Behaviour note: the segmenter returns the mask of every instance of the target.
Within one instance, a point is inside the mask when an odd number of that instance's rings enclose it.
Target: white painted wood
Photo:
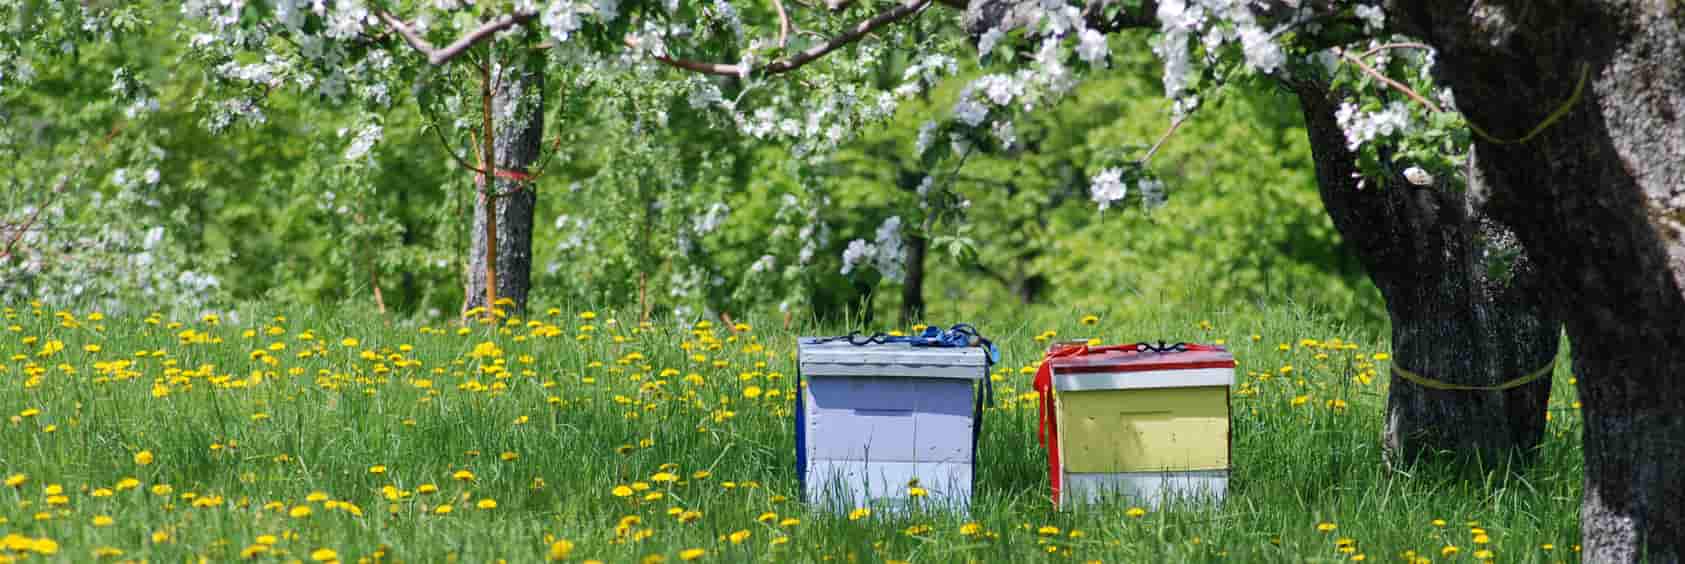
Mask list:
[[[973,382],[966,380],[944,379],[918,379],[915,388],[917,406],[913,414],[916,452],[914,460],[918,462],[957,463],[971,464],[974,458],[972,439],[975,406]]]
[[[849,378],[830,376],[808,378],[806,397],[809,459],[824,459],[870,461],[901,461],[912,462],[917,460],[916,435],[917,380],[902,378]]]
[[[1231,387],[1234,381],[1234,368],[1196,368],[1129,372],[1059,374],[1055,368],[1053,375],[1055,390],[1076,392],[1102,390],[1201,387]]]
[[[912,502],[960,508],[968,506],[971,489],[971,465],[949,463],[877,462],[820,459],[809,461],[807,488],[807,499],[818,505],[842,512],[865,506],[877,511],[895,511]],[[922,501],[908,497],[909,486],[916,478],[919,487],[926,489],[927,495]]]
[[[803,376],[869,376],[980,379],[986,376],[986,353],[979,347],[916,347],[908,343],[877,344],[857,346],[841,341],[814,343],[803,337],[798,344],[798,359]]]
[[[1226,496],[1229,472],[1224,470],[1168,472],[1092,473],[1064,473],[1061,488],[1060,508],[1065,509],[1115,498],[1121,503],[1155,509],[1165,502],[1178,500],[1195,503],[1221,503]]]

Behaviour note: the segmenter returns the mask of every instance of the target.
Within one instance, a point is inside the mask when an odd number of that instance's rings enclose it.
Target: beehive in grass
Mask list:
[[[919,502],[965,508],[971,494],[983,386],[987,384],[989,357],[984,347],[936,346],[914,342],[895,342],[855,345],[845,339],[802,338],[798,345],[799,378],[803,381],[796,417],[798,466],[806,501],[841,508],[865,507],[894,508],[916,498]]]
[[[1220,500],[1226,495],[1230,465],[1230,395],[1235,363],[1232,355],[1219,346],[1181,344],[1164,347],[1135,344],[1097,347],[1063,346],[1050,351],[1037,374],[1036,389],[1042,394],[1041,437],[1048,454],[1054,500],[1062,508],[1114,495],[1130,498],[1129,502],[1155,506],[1169,497]]]

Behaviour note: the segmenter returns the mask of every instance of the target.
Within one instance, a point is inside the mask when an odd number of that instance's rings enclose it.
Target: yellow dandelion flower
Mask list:
[[[631,496],[634,492],[630,487],[623,485],[618,485],[611,490],[612,495],[623,498]]]
[[[572,541],[561,539],[550,544],[548,551],[547,558],[553,561],[559,561],[568,558],[574,551],[575,545]]]
[[[299,505],[289,509],[289,516],[293,518],[302,518],[310,516],[313,511],[308,505]]]
[[[417,487],[417,493],[426,494],[436,493],[438,491],[438,487],[434,484],[430,483],[425,483]]]
[[[475,475],[469,470],[458,470],[452,474],[452,479],[459,481],[472,481],[475,479]]]
[[[683,561],[693,561],[701,558],[706,555],[707,551],[701,548],[689,548],[679,552],[678,557]]]
[[[1125,515],[1131,518],[1141,518],[1147,513],[1146,510],[1140,507],[1131,507],[1126,510]]]
[[[1447,557],[1456,554],[1460,552],[1460,548],[1454,545],[1445,545],[1440,551],[1441,555]]]
[[[325,548],[322,548],[312,551],[310,555],[312,560],[318,562],[337,562],[339,559],[337,552],[331,549]]]
[[[1060,530],[1058,527],[1051,525],[1045,525],[1037,529],[1037,534],[1044,536],[1052,536],[1060,534]]]
[[[368,472],[371,474],[383,474],[387,472],[387,467],[383,465],[373,465],[368,468]]]
[[[449,504],[442,504],[433,509],[433,514],[438,515],[446,515],[450,514],[453,510],[453,506]]]
[[[1316,530],[1320,532],[1327,533],[1335,531],[1337,528],[1337,524],[1330,522],[1322,522],[1316,525]]]
[[[105,527],[114,524],[113,518],[107,515],[96,515],[91,520],[91,524],[95,527]]]
[[[476,507],[485,510],[495,509],[498,505],[495,499],[485,498],[480,500],[476,503]]]
[[[4,484],[9,487],[17,488],[27,482],[28,476],[22,473],[10,474],[5,480]]]
[[[730,533],[728,540],[733,544],[741,544],[751,536],[751,532],[745,529],[746,530],[740,530]]]
[[[154,455],[148,450],[142,450],[133,455],[133,460],[134,464],[143,466],[151,464],[154,460]]]
[[[852,521],[856,521],[869,517],[872,511],[868,508],[857,508],[848,513],[848,519]]]
[[[1084,325],[1096,325],[1099,321],[1099,317],[1091,314],[1083,316],[1080,320],[1080,323]]]

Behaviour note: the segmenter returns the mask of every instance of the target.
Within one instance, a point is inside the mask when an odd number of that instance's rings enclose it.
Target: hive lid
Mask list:
[[[1184,387],[1230,386],[1233,382],[1233,370],[1236,364],[1231,353],[1218,346],[1217,350],[1203,350],[1179,352],[1164,352],[1125,350],[1111,350],[1084,355],[1060,357],[1049,360],[1054,387],[1059,390],[1071,391],[1113,389]]]
[[[987,353],[979,347],[945,347],[915,346],[909,343],[872,344],[857,346],[844,341],[817,342],[817,337],[803,337],[798,340],[798,359],[802,373],[808,376],[861,376],[922,377],[980,379],[986,375]]]

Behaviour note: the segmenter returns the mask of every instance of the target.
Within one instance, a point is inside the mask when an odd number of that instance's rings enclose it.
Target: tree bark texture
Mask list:
[[[1320,195],[1335,226],[1353,248],[1385,299],[1392,326],[1393,364],[1428,378],[1459,385],[1490,386],[1534,372],[1550,364],[1557,354],[1562,324],[1544,305],[1540,275],[1511,233],[1482,215],[1471,193],[1439,182],[1431,186],[1414,186],[1396,171],[1384,181],[1360,188],[1355,156],[1334,116],[1344,96],[1315,81],[1295,83],[1316,165]],[[1383,440],[1391,461],[1408,463],[1426,455],[1444,454],[1494,463],[1532,451],[1543,437],[1550,377],[1504,391],[1443,390],[1427,388],[1391,373]]]
[[[1594,562],[1680,562],[1685,555],[1685,215],[1685,7],[1679,1],[1579,1],[1543,0],[1398,2],[1388,6],[1389,20],[1437,48],[1441,79],[1452,88],[1461,112],[1488,135],[1476,136],[1480,171],[1491,179],[1490,211],[1513,228],[1548,279],[1554,309],[1563,317],[1574,347],[1574,366],[1583,403],[1585,484],[1581,513],[1583,559]]]
[[[532,242],[536,196],[532,182],[488,174],[492,187],[477,194],[471,235],[465,309],[492,305],[486,303],[486,225],[489,220],[495,222],[496,260],[494,273],[497,297],[511,299],[515,305],[503,309],[515,316],[525,312],[531,282]],[[543,92],[544,60],[540,55],[522,54],[494,74],[495,93],[493,103],[496,170],[533,173],[527,169],[538,161],[542,147],[544,103]],[[494,219],[487,214],[494,208],[497,214]]]
[[[901,325],[907,326],[920,322],[926,309],[926,303],[924,297],[925,265],[928,252],[929,241],[925,234],[921,233],[908,233],[907,238],[906,271],[902,288],[902,298],[899,319]]]

